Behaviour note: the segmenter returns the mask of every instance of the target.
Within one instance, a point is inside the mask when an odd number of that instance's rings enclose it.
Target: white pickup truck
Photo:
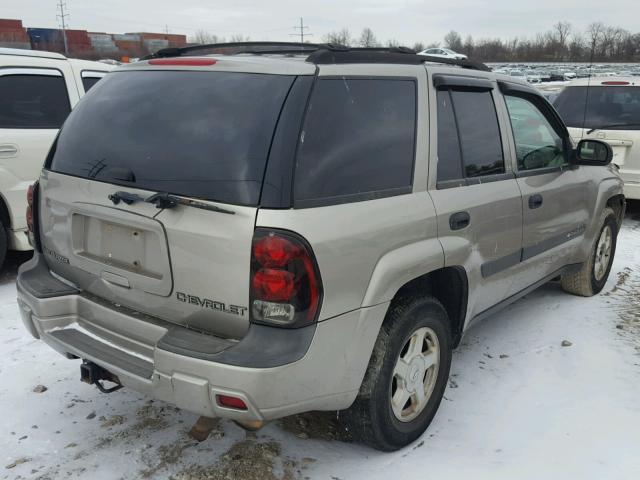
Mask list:
[[[0,48],[0,267],[3,263],[7,250],[31,250],[27,237],[26,198],[27,188],[38,176],[51,145],[66,117],[84,94],[113,67],[104,63],[66,58],[61,54],[49,52]]]

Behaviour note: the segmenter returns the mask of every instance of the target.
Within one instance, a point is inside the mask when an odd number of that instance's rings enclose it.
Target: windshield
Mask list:
[[[281,108],[294,77],[278,75],[192,71],[153,71],[114,72],[96,84],[69,116],[60,134],[49,167],[52,171],[115,184],[235,204],[257,205],[272,137]]]
[[[554,105],[567,126],[578,128],[596,128],[616,125],[611,129],[626,130],[640,130],[640,87],[624,86],[577,86],[564,88],[555,101]],[[585,104],[588,105],[585,113]]]

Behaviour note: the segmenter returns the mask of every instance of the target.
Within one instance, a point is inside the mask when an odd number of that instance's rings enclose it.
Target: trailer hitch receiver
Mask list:
[[[91,385],[95,384],[102,393],[112,393],[122,388],[123,387],[118,379],[115,375],[90,361],[84,360],[80,367],[81,373],[81,381]],[[101,382],[103,379],[116,384],[116,386],[107,389]]]

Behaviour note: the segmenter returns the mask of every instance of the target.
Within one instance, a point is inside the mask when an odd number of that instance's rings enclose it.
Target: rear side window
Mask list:
[[[592,128],[607,127],[611,129],[634,130],[640,130],[640,86],[576,86],[565,88],[554,101],[554,105],[567,126],[577,128]]]
[[[455,180],[505,173],[503,150],[497,115],[491,92],[482,91],[445,90],[438,92],[438,181]]]
[[[84,91],[87,92],[100,80],[100,78],[94,77],[83,77],[82,80]]]
[[[283,103],[294,80],[293,76],[201,71],[133,71],[112,73],[103,78],[73,111],[61,132],[49,168],[57,172],[120,185],[233,204],[257,205],[272,137]]]
[[[443,181],[464,178],[463,171],[459,137],[451,98],[451,94],[449,90],[441,90],[437,92],[438,110],[437,116],[438,136],[438,154],[437,175],[438,181]]]
[[[60,75],[11,74],[7,75],[0,75],[0,128],[27,129],[59,129],[71,110],[67,89],[64,78]]]
[[[411,192],[415,146],[416,124],[416,85],[413,80],[395,79],[319,79],[314,89],[300,136],[295,177],[295,197],[297,205],[336,203],[362,200]]]

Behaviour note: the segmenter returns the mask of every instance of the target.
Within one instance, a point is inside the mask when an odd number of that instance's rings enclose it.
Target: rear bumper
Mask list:
[[[9,250],[26,251],[34,249],[29,243],[28,238],[28,233],[26,228],[21,229],[11,230],[9,232]]]
[[[33,259],[22,267],[17,281],[19,306],[24,324],[33,336],[41,339],[60,353],[87,359],[117,375],[123,385],[201,415],[232,418],[238,420],[269,420],[310,410],[337,410],[347,408],[355,399],[365,372],[373,346],[388,305],[383,304],[350,312],[319,323],[315,326],[292,330],[253,325],[242,341],[234,342],[199,333],[169,324],[83,294],[52,276],[41,255],[36,254]],[[222,394],[242,398],[249,408],[245,411],[235,410],[220,406],[215,399]]]
[[[631,182],[625,181],[623,189],[624,189],[624,194],[626,199],[640,200],[640,183],[636,182]]]

